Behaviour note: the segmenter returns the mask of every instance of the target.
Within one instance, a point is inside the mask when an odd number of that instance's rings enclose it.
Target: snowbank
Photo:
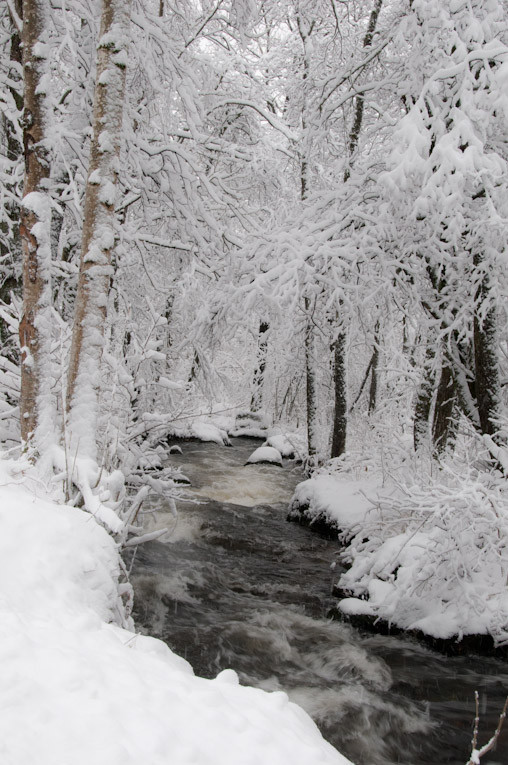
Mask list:
[[[200,421],[195,421],[191,426],[191,432],[193,437],[205,442],[214,442],[220,445],[231,445],[228,436],[227,432],[221,429],[212,423]]]
[[[309,479],[298,484],[290,504],[288,519],[324,530],[337,531],[344,539],[352,536],[364,522],[368,513],[374,506],[381,482],[375,478],[359,481],[346,474],[321,472],[314,475]]]
[[[349,567],[336,583],[336,591],[343,596],[338,605],[339,612],[361,625],[378,624],[379,629],[396,628],[428,638],[441,648],[453,650],[452,643],[468,637],[468,644],[486,650],[493,646],[508,646],[508,559],[507,555],[508,525],[508,484],[501,476],[473,470],[469,473],[450,464],[436,475],[421,473],[417,484],[414,472],[408,470],[396,480],[374,475],[361,479],[361,472],[344,469],[335,471],[333,463],[297,486],[291,502],[289,518],[329,535],[333,529],[345,544],[340,560]],[[488,640],[469,640],[486,635]]]
[[[135,634],[117,625],[126,622],[117,582],[119,569],[115,543],[90,515],[80,510],[50,502],[42,482],[33,478],[33,470],[26,464],[21,472],[18,463],[1,461],[0,472],[0,660],[3,670],[0,705],[0,754],[4,765],[48,765],[71,762],[75,765],[197,765],[251,765],[262,762],[272,765],[305,765],[317,763],[347,765],[348,761],[323,740],[311,719],[282,692],[270,693],[238,685],[236,674],[228,669],[212,681],[195,677],[187,662],[173,654],[161,641]]]
[[[390,499],[381,499],[376,516],[351,542],[346,553],[352,567],[340,577],[339,587],[355,596],[341,601],[339,607],[344,614],[365,615],[381,619],[405,630],[415,631],[439,640],[460,640],[465,636],[489,635],[496,646],[508,644],[508,560],[506,556],[506,541],[508,537],[508,497],[506,481],[484,474],[473,477],[448,475],[424,485],[414,485]]]

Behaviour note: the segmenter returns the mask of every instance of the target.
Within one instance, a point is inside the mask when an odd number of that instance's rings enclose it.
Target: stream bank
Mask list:
[[[313,716],[326,738],[357,765],[441,765],[463,765],[469,754],[475,689],[481,696],[481,744],[493,733],[508,685],[507,664],[495,658],[472,656],[446,657],[404,637],[371,634],[327,617],[336,602],[331,590],[336,577],[337,544],[286,520],[288,501],[302,475],[289,461],[283,469],[268,465],[243,465],[259,441],[238,437],[227,450],[214,444],[178,442],[184,454],[171,455],[171,463],[180,466],[192,482],[194,498],[201,503],[181,502],[175,532],[164,541],[151,542],[138,549],[131,580],[135,589],[135,617],[138,628],[165,640],[170,647],[190,661],[198,675],[213,677],[224,668],[233,667],[244,683],[270,690],[284,690]],[[504,732],[497,750],[482,759],[482,765],[497,765],[508,761],[508,733]],[[174,524],[169,508],[160,507],[158,525]]]

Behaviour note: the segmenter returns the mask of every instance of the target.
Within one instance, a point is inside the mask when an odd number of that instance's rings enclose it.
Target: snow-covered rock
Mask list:
[[[282,466],[283,464],[281,453],[275,448],[268,446],[262,446],[255,450],[249,457],[246,464],[258,464],[262,463],[267,464],[274,464]]]
[[[294,459],[296,458],[303,460],[306,451],[304,438],[297,434],[278,434],[268,437],[263,445],[272,447],[278,450],[284,458]]]
[[[158,640],[136,634],[117,625],[125,621],[117,583],[119,562],[115,543],[88,512],[48,501],[43,482],[35,476],[30,489],[26,488],[34,469],[27,464],[0,461],[0,661],[3,673],[0,688],[0,760],[7,765],[50,765],[71,762],[75,765],[249,765],[261,762],[271,765],[348,765],[348,761],[324,740],[307,714],[280,692],[271,693],[239,685],[233,671],[222,672],[215,681],[195,677],[189,664]]]

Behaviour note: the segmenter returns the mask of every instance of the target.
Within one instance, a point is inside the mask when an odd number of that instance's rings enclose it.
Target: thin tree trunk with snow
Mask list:
[[[333,347],[334,390],[335,394],[334,411],[334,418],[332,428],[332,441],[331,458],[339,456],[345,451],[347,432],[347,380],[345,354],[346,348],[346,328],[342,328]],[[355,100],[353,122],[349,134],[347,164],[344,171],[343,182],[347,183],[350,177],[352,165],[359,141],[364,115],[364,95],[358,95]],[[382,6],[384,0],[376,0],[370,14],[367,28],[363,42],[363,49],[369,48],[372,44],[373,38],[377,25]]]
[[[100,35],[97,50],[97,69],[94,102],[94,120],[89,172],[86,189],[80,268],[69,367],[67,402],[73,451],[77,449],[85,455],[95,457],[98,401],[98,387],[108,295],[112,273],[111,259],[115,238],[115,208],[125,86],[131,1],[127,0],[103,0]]]
[[[500,386],[498,359],[497,313],[494,305],[489,305],[482,316],[482,310],[489,300],[490,287],[488,273],[486,265],[481,257],[477,257],[474,264],[478,267],[483,267],[483,274],[477,294],[477,304],[474,317],[474,349],[475,371],[475,388],[479,419],[482,433],[488,435],[494,435],[499,427],[498,420],[499,416]]]
[[[443,359],[439,383],[437,387],[432,426],[432,434],[433,450],[436,455],[442,454],[453,441],[456,429],[456,424],[453,418],[457,400],[457,391],[451,365],[445,356]]]
[[[346,383],[347,379],[346,364],[346,346],[347,336],[345,332],[341,330],[338,335],[333,345],[334,351],[334,382],[335,390],[334,413],[332,436],[331,457],[334,458],[341,456],[346,450],[347,413]]]
[[[310,471],[317,466],[318,458],[318,426],[317,409],[318,405],[317,398],[316,361],[315,356],[315,341],[313,325],[309,314],[311,303],[310,298],[305,298],[305,308],[307,313],[304,342],[305,352],[306,386],[307,433],[308,441],[308,470]]]
[[[379,322],[376,323],[374,338],[374,347],[372,357],[372,362],[371,381],[369,391],[368,413],[371,414],[375,411],[377,403],[378,385],[379,359],[379,344],[380,340],[379,333]]]
[[[25,160],[24,193],[20,213],[20,230],[23,260],[23,305],[19,331],[21,354],[21,384],[20,403],[21,437],[24,442],[32,441],[37,428],[43,432],[47,425],[52,431],[55,421],[48,412],[51,397],[50,348],[51,321],[49,315],[51,304],[51,287],[50,282],[51,260],[50,239],[51,207],[46,185],[50,172],[49,160],[44,142],[46,126],[45,101],[45,88],[50,84],[47,78],[43,41],[46,25],[44,0],[24,0],[22,36],[24,92],[24,130],[23,135]]]
[[[259,325],[258,345],[257,356],[257,365],[254,372],[253,385],[253,391],[251,399],[251,411],[256,412],[260,410],[262,405],[264,379],[267,356],[267,333],[269,329],[269,322],[261,321]]]
[[[413,429],[414,450],[417,451],[423,446],[429,443],[429,420],[431,412],[435,373],[433,367],[436,353],[435,346],[435,342],[433,338],[428,338],[427,342],[425,360],[422,372],[422,378],[417,392],[414,410]]]

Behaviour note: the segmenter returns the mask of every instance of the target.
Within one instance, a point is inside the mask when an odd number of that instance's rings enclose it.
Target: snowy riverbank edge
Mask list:
[[[1,693],[0,738],[1,761],[7,765],[31,765],[35,758],[40,765],[72,761],[74,765],[168,765],[253,765],[262,761],[271,765],[307,765],[311,763],[345,765],[349,762],[324,740],[307,714],[280,692],[271,693],[239,685],[235,672],[226,669],[214,681],[195,677],[189,664],[158,640],[139,635],[117,625],[125,619],[118,583],[119,559],[115,543],[87,512],[51,501],[51,489],[26,461],[0,460],[0,657],[4,673]]]
[[[505,482],[494,477],[479,475],[441,478],[418,486],[391,485],[375,476],[362,479],[334,469],[321,471],[297,486],[289,508],[288,520],[300,523],[329,538],[338,539],[341,545],[339,559],[346,569],[338,576],[334,591],[339,600],[329,616],[347,621],[357,627],[384,634],[408,634],[445,654],[458,654],[472,652],[508,655],[508,595],[505,585],[508,573],[504,542],[508,537],[508,500]]]

